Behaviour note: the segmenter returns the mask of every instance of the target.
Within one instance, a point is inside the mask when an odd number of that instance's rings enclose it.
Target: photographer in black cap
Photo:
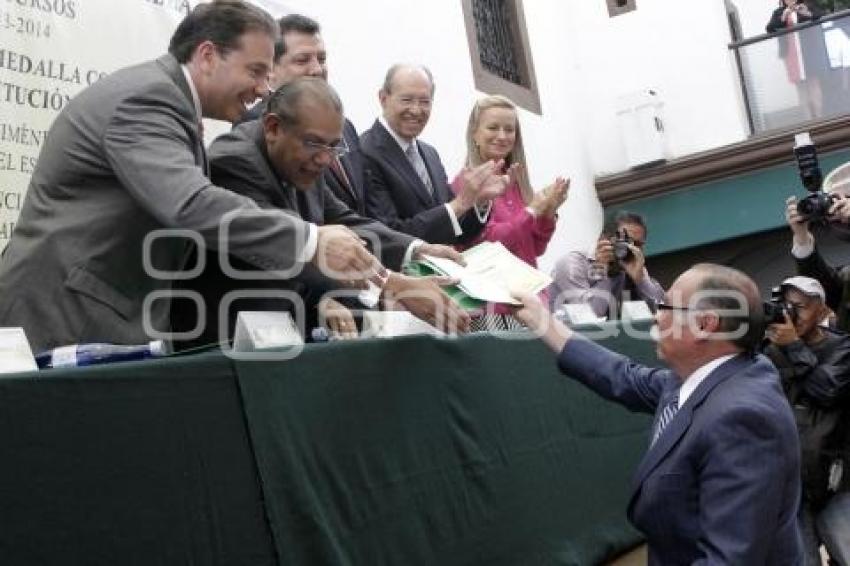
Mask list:
[[[784,319],[768,324],[763,351],[778,369],[784,391],[792,407],[800,436],[803,495],[800,512],[801,530],[808,564],[820,564],[819,547],[823,543],[832,559],[842,565],[850,562],[850,433],[850,337],[843,333],[829,329],[822,324],[829,313],[824,288],[817,280],[808,277],[796,276],[784,280],[780,288],[785,306]]]

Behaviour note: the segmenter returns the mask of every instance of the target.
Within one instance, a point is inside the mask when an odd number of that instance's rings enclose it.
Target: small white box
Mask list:
[[[0,328],[0,373],[11,373],[37,370],[38,368],[23,328],[17,327],[11,327],[7,328]]]
[[[653,320],[654,316],[646,302],[642,300],[638,300],[636,301],[631,301],[623,302],[621,306],[620,318],[624,321],[635,321],[633,322],[649,321]]]
[[[570,326],[595,325],[606,321],[606,317],[598,317],[588,303],[571,303],[569,304],[563,304],[558,311],[559,316],[564,322]]]
[[[422,334],[437,336],[444,336],[444,333],[421,319],[417,318],[407,311],[364,311],[362,337],[368,337],[389,338],[399,336]]]
[[[237,316],[233,345],[233,352],[251,352],[291,346],[303,346],[303,339],[294,322],[289,312],[240,311]]]

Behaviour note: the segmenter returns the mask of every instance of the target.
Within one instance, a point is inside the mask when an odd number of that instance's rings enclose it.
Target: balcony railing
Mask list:
[[[850,147],[850,10],[826,16],[817,21],[773,34],[766,34],[730,44],[730,48],[737,57],[751,134],[745,141],[677,158],[655,167],[627,171],[594,179],[598,196],[604,206],[618,205],[667,193],[792,162],[790,149],[794,134],[808,130],[822,155]],[[801,71],[790,67],[779,51],[790,45],[795,45],[803,67]],[[805,49],[813,49],[812,53],[802,55]],[[780,41],[787,46],[780,49]]]
[[[850,11],[843,11],[820,19],[771,34],[766,34],[730,44],[738,60],[744,99],[746,104],[751,133],[758,134],[791,127],[810,121],[819,121],[850,113]]]

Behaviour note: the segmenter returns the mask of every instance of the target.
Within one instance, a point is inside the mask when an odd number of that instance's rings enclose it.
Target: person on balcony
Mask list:
[[[796,85],[806,119],[816,119],[823,116],[823,96],[820,81],[820,77],[828,67],[821,31],[815,27],[802,31],[783,35],[778,38],[779,55],[784,61],[789,82]],[[779,5],[773,12],[766,28],[767,33],[773,33],[819,19],[823,12],[814,4],[805,0],[780,0]]]

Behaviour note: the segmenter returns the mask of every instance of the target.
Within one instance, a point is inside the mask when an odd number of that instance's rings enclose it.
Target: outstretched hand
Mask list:
[[[571,330],[552,316],[536,295],[518,292],[513,294],[514,298],[522,302],[522,306],[515,307],[514,315],[536,335],[540,337],[554,352],[559,353],[567,342],[574,335]]]
[[[419,259],[426,255],[448,259],[449,259],[463,266],[466,266],[466,261],[463,255],[455,249],[453,247],[441,244],[422,243],[417,248],[413,255],[413,259]]]
[[[415,316],[425,321],[442,331],[451,334],[455,334],[469,331],[470,315],[458,306],[440,287],[457,283],[454,279],[442,276],[412,277],[396,273],[391,273],[384,287],[383,299],[386,306],[391,309],[396,305],[401,306]]]
[[[347,227],[340,225],[325,225],[318,227],[317,247],[315,255],[312,261],[324,275],[334,280],[340,281],[351,287],[360,288],[365,288],[369,279],[380,286],[386,276],[387,270],[380,263],[368,250],[359,236]]]

